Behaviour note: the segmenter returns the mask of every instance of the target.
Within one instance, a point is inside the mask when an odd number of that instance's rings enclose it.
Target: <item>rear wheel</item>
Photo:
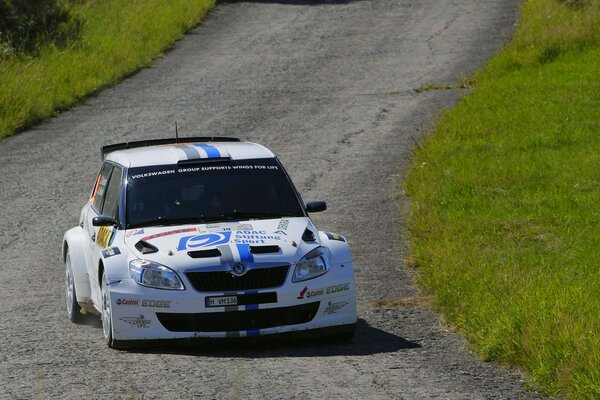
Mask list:
[[[110,293],[108,289],[108,280],[105,273],[102,277],[102,284],[101,288],[102,294],[102,315],[101,313],[103,332],[104,338],[109,348],[118,348],[118,341],[114,340],[113,336],[112,321],[112,311],[110,297]]]
[[[66,288],[66,299],[68,316],[70,320],[74,323],[81,323],[83,319],[83,315],[81,312],[81,308],[77,301],[76,290],[75,291],[74,279],[70,255],[68,251],[65,258],[66,280],[65,279]]]

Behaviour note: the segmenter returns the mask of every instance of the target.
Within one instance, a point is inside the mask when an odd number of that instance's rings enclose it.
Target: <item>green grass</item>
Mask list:
[[[514,364],[528,372],[532,386],[546,394],[571,398],[600,399],[600,0],[531,0],[523,3],[518,27],[512,42],[474,77],[475,89],[455,108],[444,114],[431,136],[416,148],[405,184],[411,203],[410,228],[411,260],[419,271],[422,285],[432,291],[436,308],[462,332],[484,359]]]
[[[38,57],[15,57],[0,59],[0,139],[70,107],[89,94],[114,83],[141,68],[149,65],[188,30],[195,25],[214,4],[215,0],[106,0],[76,2],[71,12],[83,22],[80,38],[62,50],[50,44],[43,48]]]

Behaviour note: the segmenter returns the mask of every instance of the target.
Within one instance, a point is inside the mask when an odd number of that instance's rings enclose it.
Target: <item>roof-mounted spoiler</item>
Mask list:
[[[144,140],[112,144],[103,146],[101,150],[102,159],[104,160],[105,156],[111,152],[119,150],[168,144],[185,143],[208,142],[240,142],[239,138],[210,136],[211,137],[186,137],[176,138],[156,139]]]

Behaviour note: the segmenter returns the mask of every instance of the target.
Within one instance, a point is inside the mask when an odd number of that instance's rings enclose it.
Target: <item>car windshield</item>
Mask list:
[[[276,159],[255,159],[253,160],[229,160],[216,162],[180,165],[167,165],[132,168],[128,170],[126,224],[128,229],[137,227],[199,223],[233,220],[275,218],[286,216],[305,216],[295,191],[279,163]]]

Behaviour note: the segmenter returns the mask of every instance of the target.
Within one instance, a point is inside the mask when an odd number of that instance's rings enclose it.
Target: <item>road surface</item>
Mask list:
[[[521,374],[478,360],[461,337],[444,324],[414,287],[414,273],[403,264],[407,245],[401,234],[407,204],[399,185],[409,160],[411,147],[429,130],[444,108],[451,107],[465,92],[460,90],[414,91],[416,87],[435,82],[454,82],[478,68],[511,36],[518,0],[328,0],[224,2],[155,65],[98,94],[82,105],[0,144],[0,398],[33,399],[159,398],[274,399],[526,399],[539,397],[523,389]],[[62,234],[77,223],[79,211],[89,193],[100,164],[100,145],[122,141],[173,136],[175,120],[181,135],[226,135],[263,143],[278,154],[306,200],[326,199],[330,210],[313,216],[317,226],[346,235],[353,248],[359,292],[359,327],[352,343],[336,345],[317,342],[160,349],[133,352],[109,350],[104,343],[98,318],[78,326],[67,321],[64,296],[64,269],[60,257]]]

